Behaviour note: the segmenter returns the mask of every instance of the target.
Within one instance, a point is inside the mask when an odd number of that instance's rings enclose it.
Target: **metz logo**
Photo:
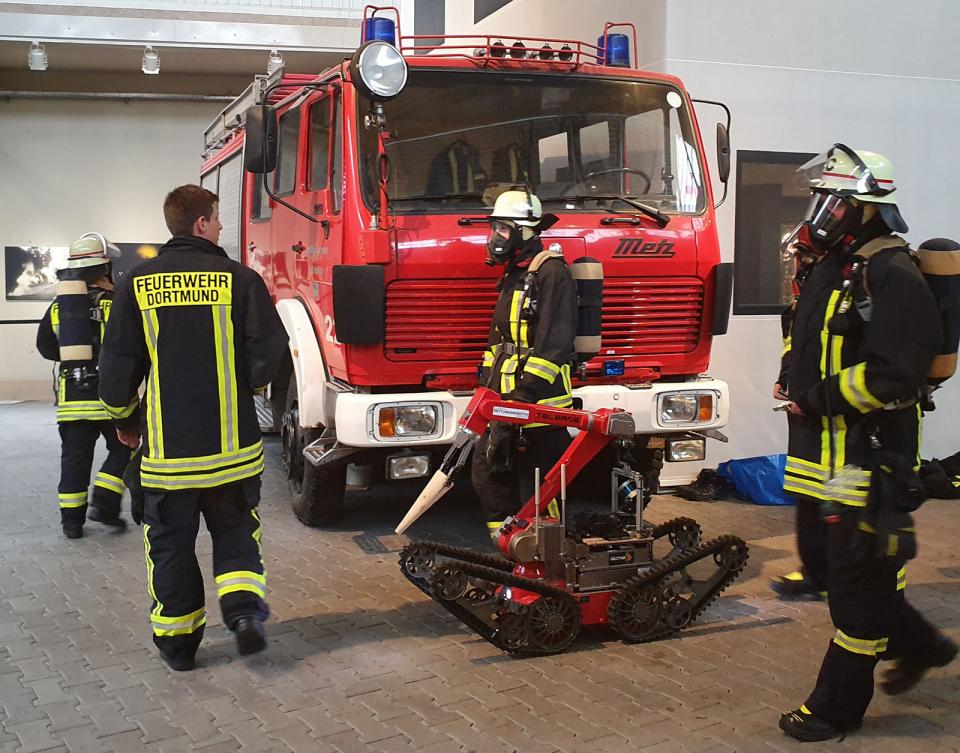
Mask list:
[[[654,241],[648,241],[642,238],[627,238],[620,240],[613,254],[613,258],[672,258],[675,254],[674,243],[668,240]]]

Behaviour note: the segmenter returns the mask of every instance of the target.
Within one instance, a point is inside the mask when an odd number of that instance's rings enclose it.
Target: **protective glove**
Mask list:
[[[485,457],[492,471],[497,472],[509,472],[514,466],[517,447],[518,430],[514,425],[498,421],[490,422],[485,450]]]
[[[145,497],[141,482],[140,474],[140,470],[142,451],[138,450],[131,458],[123,474],[123,480],[131,495],[131,516],[135,524],[141,525],[143,521]]]

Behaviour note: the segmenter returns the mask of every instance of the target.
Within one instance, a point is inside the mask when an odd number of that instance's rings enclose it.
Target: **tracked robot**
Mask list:
[[[406,578],[482,637],[508,653],[546,654],[563,652],[574,642],[582,626],[607,625],[628,642],[646,642],[676,633],[691,623],[742,572],[749,554],[744,540],[729,534],[704,542],[697,522],[682,517],[657,525],[645,521],[643,477],[623,463],[611,471],[611,512],[607,515],[592,513],[567,521],[567,485],[601,450],[612,443],[629,444],[636,432],[631,414],[609,409],[586,411],[504,401],[495,391],[479,388],[460,419],[458,432],[440,467],[395,531],[402,533],[452,487],[454,475],[466,464],[471,451],[492,420],[522,425],[536,422],[580,430],[565,453],[541,481],[538,468],[534,496],[500,528],[497,545],[503,556],[492,556],[441,543],[421,542],[408,544],[400,553],[400,567]],[[560,499],[560,519],[545,515],[551,500]]]

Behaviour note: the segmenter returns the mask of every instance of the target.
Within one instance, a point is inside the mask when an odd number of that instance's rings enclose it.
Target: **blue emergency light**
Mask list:
[[[625,372],[625,359],[619,359],[617,360],[605,360],[603,363],[603,372],[605,376],[622,376]]]
[[[364,24],[364,37],[366,42],[377,41],[383,41],[396,47],[396,24],[392,19],[381,17],[372,16],[365,19]]]
[[[630,67],[630,48],[628,36],[620,33],[610,33],[599,37],[596,45],[599,49],[598,62],[604,65],[615,67]]]

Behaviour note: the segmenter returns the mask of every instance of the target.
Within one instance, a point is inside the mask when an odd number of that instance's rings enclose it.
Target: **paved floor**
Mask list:
[[[779,711],[798,706],[809,690],[831,632],[823,604],[776,602],[767,591],[765,577],[792,563],[791,511],[736,503],[693,504],[662,496],[650,509],[655,520],[683,514],[698,518],[708,535],[730,531],[750,539],[751,557],[746,575],[683,637],[641,646],[624,645],[602,632],[581,637],[573,651],[551,658],[510,658],[470,634],[401,577],[394,555],[406,540],[390,533],[417,487],[353,494],[348,515],[335,531],[308,530],[298,524],[289,510],[273,444],[264,486],[264,538],[273,619],[269,625],[270,649],[241,661],[214,608],[195,672],[173,674],[157,658],[149,636],[143,556],[138,528],[120,536],[91,523],[83,540],[69,542],[60,535],[56,506],[58,444],[52,408],[36,403],[0,406],[0,751],[187,751],[448,752],[459,751],[601,751],[659,753],[798,750],[775,726]],[[896,702],[878,695],[859,734],[831,745],[830,750],[911,753],[960,750],[960,666],[932,673],[918,689]],[[938,624],[960,637],[960,503],[930,502],[918,514],[922,552],[909,571],[911,598]],[[442,503],[418,531],[483,546],[479,520],[464,492]],[[209,539],[203,533],[198,548],[209,558]]]

